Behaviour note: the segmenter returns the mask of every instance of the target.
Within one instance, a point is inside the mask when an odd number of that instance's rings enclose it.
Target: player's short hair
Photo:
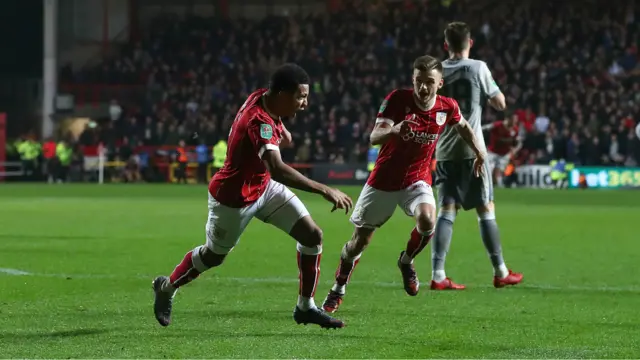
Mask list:
[[[307,72],[301,67],[292,63],[288,63],[279,67],[272,73],[269,84],[269,90],[275,93],[282,92],[288,92],[293,93],[298,90],[299,86],[311,83],[310,82],[310,78]]]
[[[436,70],[441,73],[443,72],[443,66],[441,62],[436,58],[429,55],[425,55],[419,57],[414,61],[413,66],[414,69],[419,71],[428,72],[432,70]]]
[[[450,51],[455,52],[460,52],[466,49],[468,46],[471,35],[470,27],[466,23],[462,22],[452,22],[447,25],[444,32],[445,40],[447,44]]]

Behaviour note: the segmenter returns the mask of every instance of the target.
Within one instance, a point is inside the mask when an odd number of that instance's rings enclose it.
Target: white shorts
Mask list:
[[[243,208],[232,208],[221,204],[209,194],[208,206],[209,210],[208,219],[206,223],[206,246],[216,254],[228,254],[238,243],[241,235],[253,217],[257,218],[266,223],[271,224],[288,234],[298,220],[308,215],[308,211],[302,202],[293,192],[283,185],[271,179],[266,190],[256,202]]]
[[[493,171],[493,170],[498,169],[503,173],[510,161],[510,154],[503,155],[499,155],[491,152],[488,152],[488,157],[490,169]]]
[[[402,208],[406,215],[413,217],[417,206],[423,203],[429,204],[435,206],[435,200],[431,186],[424,181],[420,181],[402,190],[390,192],[378,190],[366,184],[362,190],[355,206],[350,220],[356,227],[377,228],[383,225],[394,213],[396,206]]]

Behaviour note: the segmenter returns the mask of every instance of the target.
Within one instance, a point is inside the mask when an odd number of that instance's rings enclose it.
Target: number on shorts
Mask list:
[[[455,99],[458,103],[462,114],[464,118],[468,119],[470,117],[471,111],[472,86],[470,81],[466,79],[458,79],[444,86],[441,90],[442,95]]]

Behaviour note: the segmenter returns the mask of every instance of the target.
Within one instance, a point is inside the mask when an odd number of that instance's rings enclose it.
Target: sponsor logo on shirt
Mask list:
[[[420,132],[416,132],[412,130],[412,131],[403,136],[402,139],[404,141],[411,141],[415,142],[419,144],[430,144],[435,142],[438,138],[438,134],[436,133]]]

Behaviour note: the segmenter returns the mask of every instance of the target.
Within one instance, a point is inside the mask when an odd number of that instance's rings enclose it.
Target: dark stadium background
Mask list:
[[[21,76],[42,77],[43,31],[43,10],[42,1],[36,0],[25,0],[23,1],[7,1],[3,6],[0,25],[0,43],[3,49],[4,56],[0,57],[0,73],[4,76],[17,75]]]
[[[635,358],[640,352],[637,309],[640,281],[637,227],[640,181],[640,141],[633,131],[640,120],[640,5],[629,0],[556,1],[464,0],[392,1],[198,0],[12,0],[1,3],[0,20],[0,358]],[[485,61],[508,99],[506,113],[485,109],[483,124],[516,115],[526,136],[524,149],[512,159],[511,188],[496,189],[496,210],[507,264],[525,275],[520,287],[493,289],[491,267],[479,238],[476,214],[462,211],[457,218],[446,273],[469,288],[463,292],[427,292],[430,269],[429,249],[415,260],[424,290],[415,298],[405,296],[395,261],[415,223],[399,212],[377,233],[361,262],[338,315],[349,324],[343,331],[328,333],[294,324],[290,317],[296,294],[295,244],[274,228],[254,220],[225,265],[205,274],[178,294],[172,327],[160,328],[153,317],[151,279],[167,273],[185,251],[203,243],[206,212],[206,182],[216,168],[211,155],[199,160],[195,146],[204,146],[207,155],[225,138],[236,111],[252,89],[265,85],[270,70],[286,59],[279,54],[290,36],[283,29],[298,29],[300,41],[288,50],[313,76],[311,108],[288,125],[296,146],[281,151],[284,158],[307,176],[339,187],[356,199],[368,174],[368,135],[382,98],[394,87],[410,86],[411,59],[426,52],[444,60],[443,29],[449,20],[467,20],[476,41],[471,56]],[[331,213],[322,198],[297,192],[324,232],[323,268],[315,302],[321,302],[332,282],[340,251],[353,229],[345,215]],[[45,3],[57,9],[56,65],[45,71]],[[189,185],[176,184],[176,147],[182,138],[189,144]],[[160,58],[176,68],[149,81],[151,70],[135,60],[132,72],[124,64],[136,54],[150,57],[158,68]],[[559,189],[550,172],[564,159],[565,186]],[[71,153],[64,167],[58,166],[65,153],[44,156],[61,144]],[[260,50],[233,49],[240,42],[263,43]],[[193,81],[210,84],[184,96]],[[23,143],[38,152],[33,158],[18,150]],[[200,69],[206,50],[213,54],[209,64]],[[189,101],[206,93],[205,101]],[[315,35],[304,35],[313,26]]]

